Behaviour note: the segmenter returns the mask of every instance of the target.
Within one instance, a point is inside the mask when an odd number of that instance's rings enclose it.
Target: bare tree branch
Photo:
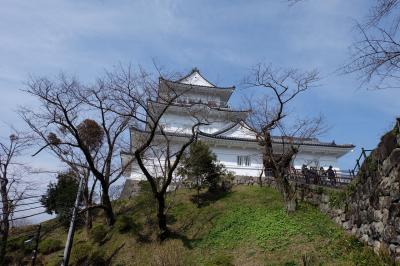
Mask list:
[[[123,133],[129,126],[129,118],[123,117],[110,110],[113,105],[113,98],[109,91],[113,89],[110,76],[102,77],[94,85],[86,86],[74,79],[61,74],[58,80],[53,81],[45,78],[34,79],[29,82],[26,92],[38,99],[42,107],[38,111],[27,108],[20,108],[20,115],[27,124],[39,138],[39,148],[35,155],[45,149],[50,151],[63,162],[81,174],[89,170],[100,185],[102,192],[101,204],[105,206],[108,224],[113,224],[115,220],[110,198],[108,194],[110,185],[122,176],[119,155],[121,149],[120,144],[123,140]]]
[[[258,64],[244,82],[248,88],[258,88],[263,90],[264,97],[258,97],[258,100],[247,100],[247,104],[252,111],[247,122],[251,129],[255,134],[262,148],[264,172],[271,169],[274,177],[286,203],[286,210],[289,212],[295,211],[296,207],[295,189],[290,184],[288,178],[288,174],[293,158],[297,153],[303,141],[315,136],[325,130],[322,117],[318,117],[314,119],[297,119],[289,128],[285,122],[288,116],[288,107],[297,96],[315,86],[317,81],[319,80],[317,71],[303,72],[293,69],[283,70],[274,68],[270,65]],[[279,142],[272,135],[273,132],[278,132],[281,136]]]
[[[10,135],[8,140],[0,141],[0,193],[1,199],[0,204],[1,208],[0,219],[0,265],[4,265],[7,246],[7,242],[10,228],[10,224],[13,220],[13,216],[16,206],[23,199],[28,188],[27,184],[23,183],[24,176],[28,171],[28,167],[23,163],[18,161],[19,158],[24,155],[25,151],[30,147],[30,138],[19,133],[15,133]]]

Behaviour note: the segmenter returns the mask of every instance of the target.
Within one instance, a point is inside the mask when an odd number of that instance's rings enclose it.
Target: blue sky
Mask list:
[[[15,111],[19,105],[34,105],[34,101],[20,91],[30,75],[54,76],[62,70],[89,82],[104,71],[120,63],[140,64],[151,70],[153,59],[167,70],[185,73],[196,67],[211,81],[220,85],[238,85],[251,66],[260,62],[270,63],[275,66],[299,68],[303,70],[320,69],[322,79],[318,88],[301,96],[292,107],[299,115],[323,114],[332,129],[321,139],[338,143],[352,143],[359,147],[374,148],[382,133],[390,128],[399,112],[400,90],[369,91],[361,87],[356,75],[339,75],[335,71],[348,60],[348,47],[356,39],[355,22],[362,21],[374,1],[358,0],[306,0],[290,8],[284,0],[256,1],[107,1],[53,1],[48,0],[24,1],[1,0],[0,12],[0,123],[23,127]],[[360,153],[357,149],[339,162],[343,169],[353,167],[355,158]],[[31,159],[33,164],[45,167],[53,167],[47,156]],[[232,105],[238,105],[244,91],[240,90],[232,96]],[[0,136],[7,136],[9,132],[7,126],[1,126]]]

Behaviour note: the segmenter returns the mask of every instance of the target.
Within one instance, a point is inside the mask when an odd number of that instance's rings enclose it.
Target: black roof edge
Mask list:
[[[251,112],[251,110],[233,110],[229,108],[212,107],[212,109],[220,111],[234,112],[247,113]],[[182,105],[184,104],[174,103],[173,102],[169,105],[173,106],[184,107],[190,107],[190,104],[187,105],[189,106]],[[161,104],[165,104],[167,103],[163,103],[151,100],[148,100],[148,102]],[[207,105],[204,103],[202,103],[202,105]],[[200,104],[198,103],[193,103],[196,104]]]
[[[296,144],[308,146],[317,146],[326,147],[347,148],[354,148],[355,146],[356,145],[350,144],[341,144],[323,143],[325,142],[317,143],[298,143],[294,142],[294,144]],[[257,142],[257,140],[249,139],[234,137],[228,137],[210,134],[202,132],[199,132],[199,135],[202,136],[210,138],[219,139],[234,140],[248,142],[253,142],[253,143]],[[168,132],[169,135],[172,136],[183,137],[187,137],[191,135],[184,133],[182,133]],[[133,126],[129,128],[143,133],[148,133],[148,131],[137,128]],[[282,141],[277,141],[273,140],[273,143],[282,143]]]
[[[174,81],[166,79],[162,77],[160,77],[160,80],[172,83],[177,84],[184,86],[190,86],[204,88],[210,89],[211,88],[222,90],[229,91],[233,91],[235,90],[235,86],[227,87],[219,87],[217,86],[213,87],[197,85],[181,83],[178,81]]]

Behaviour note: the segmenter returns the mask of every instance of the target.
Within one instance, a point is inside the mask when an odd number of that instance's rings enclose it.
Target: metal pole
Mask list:
[[[32,258],[32,264],[30,265],[34,266],[35,264],[36,259],[38,251],[38,247],[40,236],[41,228],[41,224],[39,224],[35,240],[36,240],[35,245],[35,247],[33,251]]]
[[[61,266],[67,266],[69,262],[70,252],[71,252],[74,234],[76,222],[76,218],[80,200],[82,192],[84,179],[85,178],[81,177],[79,184],[77,195],[72,214],[70,225],[66,242],[64,251],[63,260],[61,264]]]

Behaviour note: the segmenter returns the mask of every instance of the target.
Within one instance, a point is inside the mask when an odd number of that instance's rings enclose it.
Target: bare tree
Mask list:
[[[375,27],[374,30],[367,30],[361,25],[357,25],[358,28],[361,34],[361,39],[353,44],[351,48],[351,61],[343,67],[344,73],[358,73],[363,85],[364,84],[371,84],[373,89],[399,88],[400,74],[400,43],[398,39],[398,34],[390,32],[383,28],[379,28]]]
[[[196,123],[191,128],[190,136],[185,136],[182,142],[177,147],[173,147],[172,141],[174,136],[164,132],[159,135],[151,137],[142,135],[147,141],[151,140],[152,143],[149,146],[145,147],[148,142],[146,142],[135,150],[134,155],[136,161],[146,178],[149,182],[157,202],[157,210],[158,224],[160,232],[159,237],[161,241],[165,239],[171,234],[167,226],[167,215],[166,197],[169,187],[175,176],[174,173],[186,149],[194,142],[197,137],[199,127],[202,123]],[[152,133],[150,132],[144,132],[147,135]]]
[[[377,26],[382,20],[396,12],[396,10],[399,6],[400,2],[399,0],[376,0],[376,4],[370,9],[370,14],[368,17],[367,21],[367,25],[372,26]],[[398,14],[394,14],[394,17],[392,18],[391,25],[392,29],[397,29],[400,23],[400,17]]]
[[[375,5],[370,9],[370,13],[365,22],[357,24],[357,28],[359,33],[359,40],[354,43],[351,47],[350,61],[341,69],[346,73],[358,73],[362,81],[361,85],[370,84],[373,89],[394,88],[399,88],[400,70],[400,47],[399,32],[400,14],[399,16],[400,1],[396,0],[377,0]]]
[[[22,137],[18,134],[11,134],[8,140],[0,142],[0,194],[1,198],[0,233],[0,265],[5,265],[5,258],[8,238],[10,227],[10,220],[18,202],[22,200],[26,192],[27,192],[26,187],[23,182],[23,175],[27,169],[23,163],[18,161],[29,146],[28,139]]]
[[[343,73],[358,73],[361,81],[361,85],[365,85],[370,84],[372,89],[399,88],[400,70],[400,42],[399,38],[400,12],[400,0],[375,0],[375,4],[370,8],[370,12],[363,23],[357,23],[356,28],[359,34],[358,40],[354,42],[350,48],[350,60],[338,70]],[[287,3],[292,6],[300,2],[304,2],[304,0],[287,0]]]
[[[86,86],[74,79],[61,74],[58,80],[50,80],[46,78],[32,79],[28,84],[27,93],[33,96],[40,102],[41,106],[38,110],[27,108],[21,108],[20,113],[22,117],[37,137],[40,148],[36,154],[46,149],[50,151],[64,163],[81,174],[89,169],[95,180],[101,186],[101,203],[86,207],[87,209],[100,208],[105,211],[107,224],[112,225],[115,221],[114,214],[109,194],[110,186],[120,178],[123,172],[120,162],[119,155],[123,141],[123,133],[128,127],[129,119],[120,116],[110,110],[113,104],[108,85],[105,79],[99,79],[93,86]],[[84,194],[89,197],[88,192]]]
[[[81,210],[81,212],[85,212],[85,222],[86,230],[88,230],[92,228],[92,224],[93,218],[92,210],[95,205],[94,197],[96,192],[96,187],[98,179],[94,178],[93,179],[93,174],[91,173],[90,168],[84,168],[79,170],[82,172],[80,176],[84,178],[84,184],[82,196],[83,201],[85,208],[84,210]],[[110,193],[110,197],[113,201],[112,193]],[[110,190],[114,189],[110,186]]]
[[[290,124],[288,118],[288,107],[298,95],[308,90],[315,85],[318,80],[318,72],[314,71],[301,73],[297,70],[289,69],[290,70],[275,69],[269,65],[258,64],[252,72],[245,80],[245,84],[250,87],[262,88],[265,97],[258,100],[249,101],[249,105],[252,112],[248,119],[248,123],[253,131],[254,131],[262,149],[264,172],[271,171],[279,190],[283,196],[286,206],[287,212],[293,212],[296,208],[297,204],[295,194],[295,188],[289,182],[288,176],[290,167],[293,159],[305,139],[311,138],[323,130],[323,121],[321,117],[313,119],[297,119]],[[272,136],[273,131],[282,135],[278,138]]]
[[[178,99],[191,91],[191,85],[184,88],[177,89],[167,80],[163,78],[157,80],[152,78],[148,73],[141,71],[135,75],[128,69],[118,75],[113,75],[112,84],[114,84],[118,102],[115,106],[118,114],[132,118],[136,125],[133,129],[131,151],[127,156],[127,164],[137,164],[137,171],[141,172],[150,184],[154,196],[157,202],[157,214],[160,240],[164,240],[171,234],[167,226],[166,205],[166,195],[175,176],[175,171],[186,149],[196,140],[200,127],[210,124],[209,114],[214,109],[206,103],[196,102],[183,102]],[[192,124],[184,130],[171,131],[163,120],[167,111],[177,107],[191,119]]]

